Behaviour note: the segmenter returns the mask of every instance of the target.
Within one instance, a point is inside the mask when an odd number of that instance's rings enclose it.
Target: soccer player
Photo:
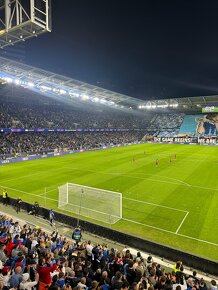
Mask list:
[[[176,161],[176,154],[174,154],[174,158]]]
[[[157,158],[155,163],[156,165],[156,166],[157,168],[159,164],[159,160]]]

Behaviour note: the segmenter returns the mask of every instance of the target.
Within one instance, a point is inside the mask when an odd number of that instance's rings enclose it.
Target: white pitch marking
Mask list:
[[[75,169],[79,171],[84,171],[96,173],[107,175],[122,176],[124,176],[137,179],[147,180],[157,182],[167,183],[172,184],[178,185],[191,187],[196,188],[206,189],[211,190],[218,191],[218,188],[203,187],[198,185],[192,185],[184,183],[183,184],[181,180],[180,183],[176,182],[171,182],[166,180],[162,180],[147,178],[140,177],[136,176],[128,175],[120,173],[115,173],[96,171],[95,170],[81,169],[74,167],[61,167],[63,168],[75,170]],[[159,176],[157,175],[156,175],[157,177]]]
[[[28,192],[24,191],[9,187],[0,185],[2,187],[12,190],[22,193],[23,193],[33,196],[39,197],[43,197],[43,195],[41,194],[35,194]],[[47,199],[55,201],[59,201],[58,200],[50,198],[45,198]]]
[[[185,235],[178,233],[176,234],[175,232],[176,235],[187,238],[188,239],[196,240],[196,241],[200,242],[205,243],[216,246],[217,248],[218,246],[218,244],[216,243],[211,242],[204,240],[192,237],[191,236]]]
[[[123,199],[130,200],[136,202],[147,204],[152,205],[158,207],[166,208],[172,210],[183,212],[187,213],[187,211],[185,210],[183,210],[171,207],[166,206],[153,203],[143,201],[135,199],[130,198],[122,197]]]
[[[213,245],[218,246],[218,244],[204,240],[195,238],[190,236],[185,235],[173,232],[163,229],[159,228],[155,228],[155,227],[138,222],[131,220],[123,218],[121,219],[134,223],[139,224],[143,226],[152,228],[162,231],[167,232],[172,234],[181,236],[186,238],[189,239],[195,240],[200,242],[209,244]],[[25,193],[31,195],[40,197],[38,195],[29,193],[24,191],[18,190],[13,188],[5,187],[6,188],[11,189],[18,192]],[[46,199],[58,202],[58,200],[56,199],[48,198]]]
[[[168,230],[153,226],[139,222],[124,218],[122,218],[122,220],[137,224],[147,227],[155,229],[169,233],[174,234],[176,233]]]
[[[183,224],[189,213],[188,210],[185,216],[181,222],[179,226],[176,231],[176,235],[178,233]]]

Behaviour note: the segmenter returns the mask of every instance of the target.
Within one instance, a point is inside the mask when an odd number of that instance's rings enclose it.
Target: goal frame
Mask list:
[[[121,220],[123,215],[122,211],[122,193],[114,191],[102,189],[97,188],[84,185],[75,183],[70,183],[68,182],[58,187],[58,192],[59,190],[58,197],[58,208],[72,213],[72,211],[68,209],[63,208],[68,205],[74,207],[78,208],[79,213],[74,212],[75,214],[79,216],[90,217],[89,215],[80,214],[81,209],[85,210],[86,209],[90,211],[90,212],[94,212],[98,213],[102,215],[107,215],[108,217],[108,221],[102,221],[109,224],[114,224],[120,220]],[[69,189],[70,185],[77,187],[82,190],[82,189],[95,190],[99,193],[101,192],[105,194],[108,194],[117,195],[117,196],[119,200],[119,215],[114,215],[100,211],[87,207],[85,207],[81,205],[82,197],[82,193],[79,193],[80,200],[80,204],[75,204],[69,203]],[[66,187],[66,202],[65,202],[60,205],[61,195],[60,197],[61,191],[65,185]],[[101,221],[101,220],[92,216],[91,215],[91,219]],[[111,217],[117,218],[118,219],[114,221],[116,222],[112,222]]]

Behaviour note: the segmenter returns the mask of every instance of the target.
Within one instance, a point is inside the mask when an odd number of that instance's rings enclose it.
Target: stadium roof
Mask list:
[[[108,90],[61,75],[57,74],[38,68],[1,57],[0,58],[0,81],[8,83],[13,83],[19,86],[25,87],[35,91],[46,92],[46,93],[58,95],[63,98],[83,100],[84,100],[105,105],[109,105],[113,107],[124,107],[136,109],[145,109],[161,110],[165,109],[170,110],[194,110],[199,111],[203,106],[218,105],[218,96],[180,97],[182,98],[147,100],[142,100]]]

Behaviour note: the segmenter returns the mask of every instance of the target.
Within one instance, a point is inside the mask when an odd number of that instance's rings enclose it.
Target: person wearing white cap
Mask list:
[[[38,277],[39,277],[37,273],[36,276],[36,280],[32,282],[28,281],[29,279],[29,273],[26,273],[22,274],[22,280],[19,287],[20,290],[31,290],[32,288],[33,287],[38,284]]]

